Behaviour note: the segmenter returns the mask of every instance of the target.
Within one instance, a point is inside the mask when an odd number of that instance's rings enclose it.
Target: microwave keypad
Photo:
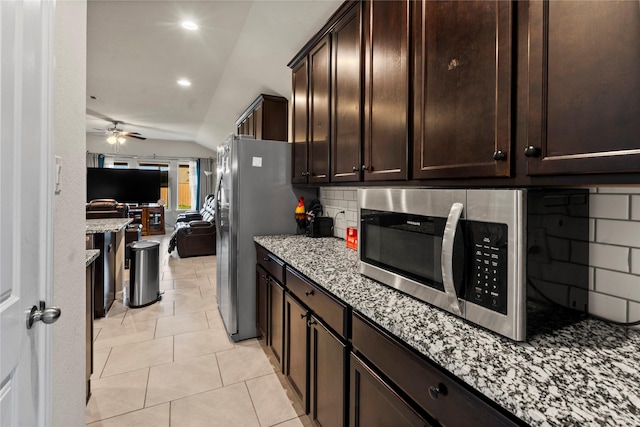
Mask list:
[[[507,311],[506,303],[507,299],[507,271],[506,267],[507,253],[507,245],[506,241],[507,227],[503,224],[479,223],[470,221],[469,226],[471,230],[470,236],[473,241],[472,245],[473,251],[470,287],[466,300],[505,315]]]

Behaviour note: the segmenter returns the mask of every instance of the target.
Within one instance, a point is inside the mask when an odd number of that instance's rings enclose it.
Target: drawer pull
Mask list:
[[[305,295],[307,296],[311,296],[314,295],[314,291],[312,290],[308,291],[305,291]]]
[[[268,262],[270,261],[269,257],[263,257],[263,261]]]
[[[445,385],[441,383],[440,383],[436,386],[438,387],[430,386],[429,389],[429,394],[432,399],[437,400],[441,395],[445,397],[447,393],[447,389]]]

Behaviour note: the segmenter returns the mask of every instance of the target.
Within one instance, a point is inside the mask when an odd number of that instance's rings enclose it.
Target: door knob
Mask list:
[[[34,323],[38,321],[41,321],[46,324],[50,324],[56,322],[61,315],[61,311],[59,307],[52,306],[46,309],[44,301],[40,301],[40,307],[34,305],[27,314],[27,322],[26,320],[27,329],[31,329]]]

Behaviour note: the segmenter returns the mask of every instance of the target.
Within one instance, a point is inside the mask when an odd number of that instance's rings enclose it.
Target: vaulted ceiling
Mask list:
[[[342,2],[331,0],[247,1],[243,0],[157,1],[153,0],[121,1],[89,0],[87,30],[87,133],[108,128],[114,120],[123,123],[120,127],[129,132],[138,132],[150,140],[193,141],[213,150],[230,133],[235,132],[235,120],[260,93],[279,95],[289,99],[291,94],[291,73],[286,64],[324,24]],[[185,20],[194,21],[200,27],[193,31],[182,28],[179,24]],[[188,79],[192,86],[182,87],[177,84],[178,79]]]

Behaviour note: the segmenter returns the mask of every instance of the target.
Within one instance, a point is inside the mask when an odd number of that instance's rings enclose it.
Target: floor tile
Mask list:
[[[170,290],[174,289],[174,280],[172,279],[168,280],[160,280],[159,283],[159,290]]]
[[[222,387],[222,381],[218,370],[216,358],[213,354],[154,367],[150,369],[145,406],[150,406],[179,399]]]
[[[211,286],[208,280],[208,278],[204,277],[205,278],[192,276],[191,277],[174,279],[174,289],[193,288],[202,286],[209,287]]]
[[[173,279],[194,277],[195,271],[195,269],[182,269],[184,270],[172,271],[167,271],[161,272],[161,276],[160,280],[168,280]]]
[[[290,402],[282,385],[275,374],[276,373],[245,381],[248,389],[261,426],[272,426],[298,417]]]
[[[90,381],[91,385],[92,395],[87,405],[86,414],[87,423],[104,419],[119,415],[143,408],[148,376],[148,369],[142,369],[140,370]]]
[[[193,298],[201,298],[200,290],[196,287],[192,288],[176,289],[170,290],[166,290],[163,296],[163,301],[174,301]]]
[[[104,420],[89,424],[92,427],[129,427],[133,426],[138,427],[170,427],[170,403],[165,403],[163,404],[139,410]]]
[[[273,368],[266,357],[259,343],[255,340],[248,340],[240,345],[236,344],[234,349],[217,353],[216,354],[224,386],[231,384],[266,375],[275,372]]]
[[[165,318],[161,318],[157,320],[157,328],[155,338],[159,338],[174,335],[201,330],[208,329],[208,324],[206,316],[204,312],[197,313],[193,313]]]
[[[214,353],[227,350],[234,348],[234,345],[224,330],[216,329],[205,330],[182,334],[174,336],[174,360],[177,361]]]
[[[155,319],[162,317],[174,316],[174,301],[165,301],[161,300],[145,307],[135,308],[130,308],[124,317],[123,324],[129,323],[133,321],[137,321]]]
[[[247,389],[244,383],[234,385],[214,390],[197,395],[171,402],[171,427],[256,427],[260,426]]]
[[[175,315],[178,316],[184,314],[198,312],[204,312],[210,310],[217,310],[217,303],[214,297],[210,297],[206,298],[194,299],[175,301]]]
[[[209,328],[214,329],[220,328],[222,330],[226,332],[223,321],[219,312],[216,308],[215,310],[212,310],[206,311],[206,314],[209,325]]]
[[[156,320],[148,320],[139,322],[125,324],[115,327],[105,327],[101,330],[94,343],[94,349],[98,349],[139,342],[150,340],[154,338],[156,326]]]
[[[92,380],[95,379],[100,378],[109,356],[111,349],[110,347],[102,349],[94,350],[93,355],[93,372],[90,379]]]
[[[306,417],[295,418],[275,425],[272,427],[303,427],[312,426],[312,424],[309,418],[305,416]]]
[[[106,364],[102,373],[102,378],[109,376],[152,366],[169,363],[173,361],[173,336],[159,339],[113,347]]]
[[[216,299],[216,291],[215,287],[211,286],[213,287],[202,287],[200,288],[202,297],[204,299]]]

